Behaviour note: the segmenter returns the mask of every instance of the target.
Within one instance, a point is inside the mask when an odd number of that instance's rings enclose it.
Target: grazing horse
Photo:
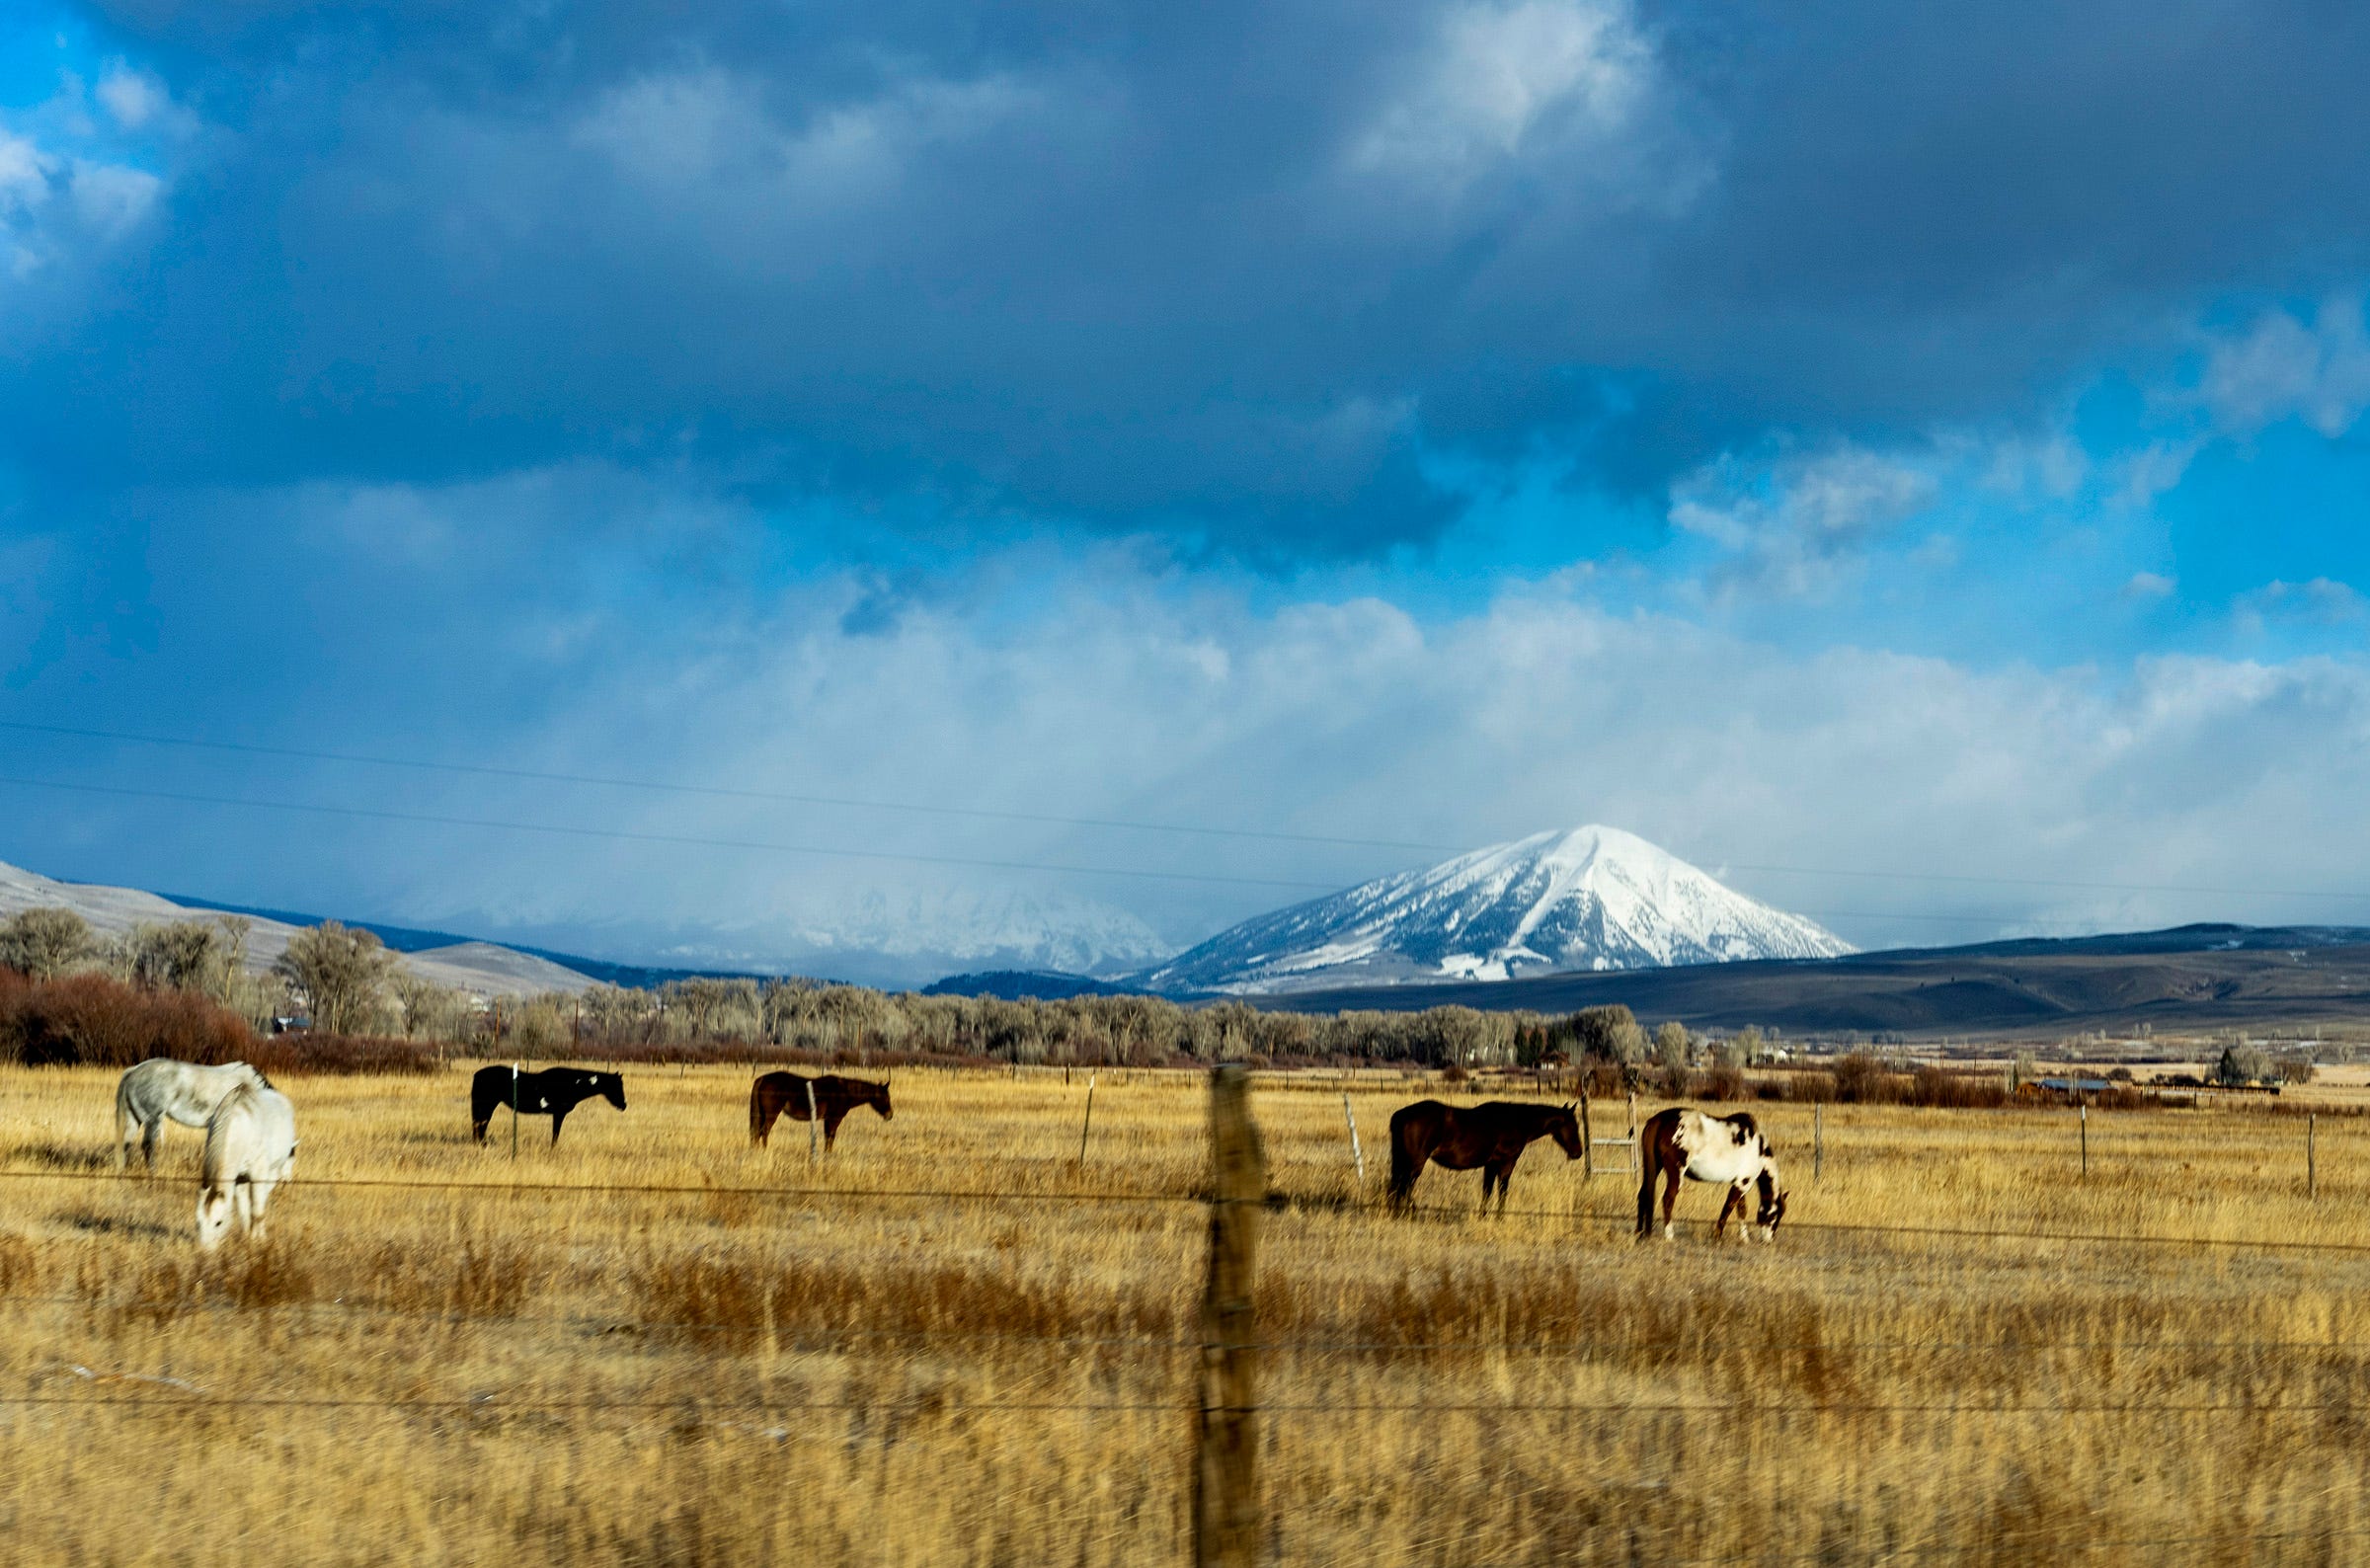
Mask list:
[[[750,1126],[752,1144],[765,1147],[774,1122],[785,1114],[796,1121],[810,1121],[808,1086],[813,1085],[813,1108],[822,1118],[826,1152],[832,1147],[838,1126],[857,1107],[869,1105],[885,1120],[894,1119],[889,1084],[835,1075],[822,1075],[811,1079],[784,1070],[765,1073],[752,1083],[750,1099]]]
[[[264,1240],[266,1209],[275,1186],[290,1178],[297,1143],[291,1102],[259,1080],[240,1082],[224,1095],[207,1121],[197,1214],[197,1238],[201,1250],[214,1251],[234,1219],[242,1235]]]
[[[483,1143],[494,1112],[513,1106],[519,1115],[546,1114],[552,1118],[552,1145],[556,1145],[565,1117],[583,1101],[598,1096],[624,1112],[627,1102],[619,1074],[559,1066],[522,1073],[516,1066],[492,1065],[480,1069],[473,1077],[471,1093],[472,1134],[476,1141]]]
[[[1486,1210],[1493,1188],[1502,1214],[1514,1169],[1527,1145],[1542,1137],[1551,1137],[1570,1160],[1580,1158],[1584,1152],[1573,1105],[1549,1106],[1512,1102],[1490,1102],[1464,1109],[1426,1099],[1399,1109],[1390,1120],[1391,1172],[1388,1193],[1392,1209],[1404,1209],[1428,1160],[1455,1171],[1483,1168],[1482,1204]]]
[[[243,1084],[271,1088],[262,1074],[244,1061],[207,1066],[157,1057],[141,1061],[120,1075],[116,1100],[118,1134],[115,1166],[118,1171],[125,1170],[132,1138],[138,1135],[147,1170],[153,1172],[155,1144],[162,1123],[168,1119],[190,1128],[204,1129],[216,1107],[231,1090]]]
[[[1668,1183],[1662,1199],[1661,1233],[1666,1240],[1672,1236],[1672,1217],[1682,1179],[1723,1184],[1729,1188],[1714,1233],[1723,1237],[1730,1214],[1743,1215],[1748,1189],[1758,1188],[1758,1210],[1751,1233],[1765,1241],[1771,1240],[1785,1212],[1786,1197],[1771,1145],[1748,1113],[1716,1117],[1682,1107],[1656,1113],[1641,1129],[1639,1138],[1643,1176],[1638,1198],[1636,1236],[1642,1241],[1654,1233],[1653,1212],[1658,1179]]]

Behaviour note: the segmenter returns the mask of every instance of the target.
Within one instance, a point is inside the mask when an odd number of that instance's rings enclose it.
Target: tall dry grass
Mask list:
[[[1151,1562],[1183,1556],[1201,1253],[1204,1091],[1190,1074],[1101,1078],[1087,1162],[1075,1165],[1084,1079],[900,1070],[894,1123],[859,1113],[817,1168],[796,1137],[747,1147],[744,1070],[690,1067],[628,1075],[629,1112],[584,1106],[555,1151],[541,1121],[468,1141],[465,1075],[311,1078],[298,1087],[299,1177],[274,1204],[274,1243],[198,1260],[189,1239],[198,1136],[169,1128],[157,1180],[101,1180],[112,1073],[0,1069],[0,1523],[19,1560],[118,1562]],[[1944,1546],[1980,1562],[2337,1562],[2359,1555],[2370,1390],[2370,1254],[2109,1244],[1827,1228],[1882,1225],[2359,1243],[2361,1126],[2320,1128],[2322,1201],[2306,1201],[2301,1127],[2247,1113],[2093,1114],[2091,1180],[2079,1181],[2072,1114],[1828,1107],[1824,1176],[1810,1181],[1808,1107],[1756,1106],[1788,1161],[1792,1214],[1777,1247],[1708,1244],[1715,1194],[1688,1192],[1677,1245],[1629,1243],[1630,1185],[1533,1150],[1503,1220],[1476,1217],[1477,1175],[1426,1174],[1413,1220],[1376,1213],[1388,1110],[1441,1085],[1324,1074],[1254,1091],[1281,1203],[1266,1215],[1259,1298],[1272,1556],[1283,1562],[1880,1561]],[[1351,1169],[1345,1088],[1367,1146],[1366,1186]],[[372,1179],[467,1182],[459,1191],[334,1185]]]

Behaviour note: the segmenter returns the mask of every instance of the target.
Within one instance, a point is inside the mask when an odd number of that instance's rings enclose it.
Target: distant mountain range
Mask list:
[[[1492,984],[1346,987],[1254,998],[1259,1004],[1317,1014],[1345,1009],[1404,1010],[1441,1005],[1560,1013],[1613,1002],[1626,1005],[1647,1022],[1673,1018],[1696,1028],[1777,1027],[1790,1035],[1848,1033],[1917,1039],[1969,1035],[2049,1038],[2080,1032],[2305,1029],[2321,1023],[2359,1026],[2370,1019],[2370,929],[2349,927],[2251,927],[2216,923],[2138,933],[2002,941],[1955,948],[1895,950],[1809,961],[1736,963],[1600,974],[1560,974]]]
[[[1256,994],[1340,986],[1466,980],[1501,981],[1522,974],[1638,969],[1757,960],[1829,958],[1853,951],[1849,945],[1811,920],[1761,904],[1634,834],[1599,824],[1481,848],[1423,870],[1395,874],[1243,922],[1162,964],[1127,978],[1150,989],[1175,992]]]

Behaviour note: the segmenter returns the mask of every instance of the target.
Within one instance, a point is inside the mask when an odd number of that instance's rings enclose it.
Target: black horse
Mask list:
[[[1399,1109],[1390,1120],[1391,1162],[1389,1201],[1394,1210],[1404,1208],[1427,1161],[1451,1170],[1484,1169],[1482,1200],[1485,1210],[1494,1189],[1502,1213],[1513,1171],[1527,1145],[1542,1137],[1551,1137],[1569,1160],[1582,1157],[1583,1147],[1574,1107],[1492,1101],[1465,1109],[1426,1099]]]
[[[471,1108],[473,1138],[482,1143],[486,1139],[489,1123],[498,1110],[514,1106],[519,1115],[549,1115],[552,1123],[552,1142],[555,1146],[566,1115],[585,1100],[600,1096],[623,1112],[627,1103],[619,1074],[561,1066],[522,1072],[514,1066],[492,1065],[480,1069],[472,1079]]]

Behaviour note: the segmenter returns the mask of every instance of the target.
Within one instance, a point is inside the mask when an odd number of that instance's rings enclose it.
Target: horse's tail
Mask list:
[[[769,1130],[768,1120],[763,1113],[763,1102],[765,1091],[764,1079],[760,1078],[751,1082],[749,1107],[750,1142],[755,1145],[762,1145]]]
[[[1413,1187],[1428,1157],[1428,1150],[1418,1147],[1421,1132],[1402,1111],[1393,1115],[1390,1130],[1391,1170],[1387,1192],[1389,1205],[1394,1211],[1404,1209],[1410,1200]]]
[[[1675,1112],[1665,1111],[1651,1118],[1639,1129],[1637,1154],[1641,1174],[1637,1202],[1636,1235],[1640,1240],[1650,1237],[1654,1231],[1653,1211],[1657,1178],[1664,1172],[1665,1127],[1675,1126]],[[1682,1178],[1674,1173],[1671,1178],[1675,1186]]]

